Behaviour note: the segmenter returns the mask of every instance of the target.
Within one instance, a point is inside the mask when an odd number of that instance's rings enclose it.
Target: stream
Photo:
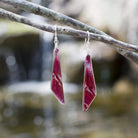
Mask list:
[[[50,82],[27,82],[23,83],[19,83],[7,86],[1,87],[0,92],[0,134],[1,134],[0,138],[63,138],[112,138],[138,138],[138,107],[137,109],[138,101],[138,94],[134,92],[127,94],[119,94],[111,92],[111,89],[103,90],[98,89],[98,95],[87,112],[82,112],[82,90],[81,86],[73,84],[65,84],[65,96],[66,104],[64,105],[60,104],[50,90],[49,86]]]

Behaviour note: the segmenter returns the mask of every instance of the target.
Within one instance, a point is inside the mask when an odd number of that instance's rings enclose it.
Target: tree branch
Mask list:
[[[75,28],[78,29],[86,31],[88,31],[99,34],[104,35],[108,35],[103,32],[94,28],[83,23],[79,21],[67,16],[63,14],[50,9],[39,5],[31,2],[29,2],[25,0],[1,0],[1,1],[10,5],[12,5],[16,8],[17,8],[27,11],[31,13],[35,13],[34,14],[43,16],[55,21],[64,25],[70,26]]]
[[[118,51],[121,55],[125,56],[128,60],[135,62],[137,65],[138,63],[138,54],[134,52],[127,51],[119,49]]]
[[[40,24],[33,21],[27,18],[5,10],[0,8],[0,16],[3,17],[7,18],[13,21],[20,22],[18,23],[23,23],[36,28],[46,31],[54,33],[55,31],[55,27],[52,25],[44,24]],[[90,34],[90,39],[91,39],[104,42],[110,44],[112,44],[112,48],[113,47],[117,46],[116,47],[131,51],[136,52],[138,53],[138,46],[132,45],[133,44],[128,44],[112,38],[105,36],[97,34],[91,33]],[[60,34],[64,34],[74,36],[74,37],[87,38],[88,35],[86,31],[84,31],[73,29],[68,27],[64,27],[58,26],[57,28],[57,32]]]
[[[101,31],[98,30],[92,27],[78,21],[67,16],[49,9],[44,7],[27,1],[21,0],[1,0],[2,2],[7,3],[13,5],[13,6],[30,12],[47,17],[53,20],[60,22],[60,23],[72,26],[75,28],[96,33],[98,34],[96,34],[90,33],[90,35],[91,39],[104,42],[112,45],[109,45],[112,47],[119,53],[130,60],[136,62],[134,63],[138,64],[138,46],[133,45],[131,44],[125,43],[121,41],[115,39]],[[5,10],[1,9],[1,14],[0,16],[6,17],[11,20],[29,25],[34,27],[45,31],[54,32],[54,26],[48,25],[44,25],[33,22],[30,20],[26,18],[13,13],[9,12]],[[60,27],[59,25],[58,29],[58,33],[70,35],[77,37],[85,38],[87,37],[87,33],[83,31],[81,31],[66,27]],[[99,34],[101,35],[98,35]],[[131,52],[132,51],[134,52]],[[137,53],[134,53],[135,52]]]

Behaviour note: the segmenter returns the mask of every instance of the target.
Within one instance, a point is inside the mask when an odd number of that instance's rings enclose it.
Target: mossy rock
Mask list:
[[[0,26],[3,30],[4,35],[17,35],[27,33],[37,33],[36,29],[35,29],[32,27],[19,23],[6,20],[0,20]]]

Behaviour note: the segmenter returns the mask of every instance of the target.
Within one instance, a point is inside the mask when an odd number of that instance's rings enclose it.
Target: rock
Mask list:
[[[81,83],[83,78],[83,56],[82,58],[83,53],[81,53],[81,49],[82,43],[72,42],[67,42],[65,43],[61,43],[60,46],[60,52],[61,66],[63,78],[65,81],[70,82]]]
[[[131,94],[131,93],[135,92],[134,85],[128,80],[124,78],[122,79],[121,79],[114,84],[113,91],[118,94],[125,95]]]
[[[7,82],[8,80],[8,72],[7,74],[8,71],[8,67],[7,69],[5,58],[4,57],[0,55],[0,83],[3,84]]]
[[[5,35],[0,43],[1,47],[0,48],[0,67],[1,65],[0,72],[0,84],[6,83],[9,82],[11,83],[14,82],[21,80],[23,80],[27,78],[27,75],[29,78],[29,72],[26,70],[29,70],[34,71],[30,69],[32,68],[32,67],[37,64],[37,65],[41,63],[41,62],[34,61],[34,63],[32,63],[35,58],[35,54],[36,52],[38,56],[39,55],[40,47],[40,38],[39,34],[33,33],[21,33],[23,34],[9,35]],[[40,71],[38,71],[42,68],[39,68],[35,74],[37,75]]]
[[[7,36],[15,35],[19,35],[27,33],[31,33],[38,34],[38,32],[34,29],[31,27],[20,23],[14,22],[7,20],[1,20],[0,23],[0,28],[3,28],[0,30],[0,34],[3,34],[1,35],[0,36],[2,37],[6,36],[9,35]]]
[[[132,82],[137,85],[138,83],[138,65],[134,63],[130,63],[130,70],[128,74],[129,77]]]
[[[12,34],[14,35],[8,35],[4,38],[3,39],[0,45],[2,46],[0,47],[6,47],[10,49],[20,48],[25,49],[29,49],[29,48],[34,46],[35,45],[39,45],[40,37],[39,39],[39,34],[31,33],[23,33],[18,35],[16,34],[17,35]]]

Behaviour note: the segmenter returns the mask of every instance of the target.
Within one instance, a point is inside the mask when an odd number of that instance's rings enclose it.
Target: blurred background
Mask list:
[[[0,102],[0,137],[5,138],[86,138],[138,138],[138,67],[138,66],[124,58],[113,49],[100,42],[92,41],[90,42],[93,66],[97,88],[97,96],[96,98],[87,112],[82,112],[82,98],[84,61],[86,53],[84,46],[84,40],[64,35],[58,35],[59,39],[60,56],[66,105],[62,105],[57,101],[50,89],[50,83],[52,63],[53,43],[53,34],[45,32],[17,23],[2,19],[0,19]],[[77,0],[31,0],[31,1],[42,5],[63,13],[74,18],[103,31],[116,38],[123,41],[138,45],[138,0],[133,0],[129,1],[123,0],[87,0],[83,1]],[[49,24],[55,24],[49,20],[23,11],[7,5],[0,2],[0,7],[8,10],[28,17],[40,23],[48,22]]]

